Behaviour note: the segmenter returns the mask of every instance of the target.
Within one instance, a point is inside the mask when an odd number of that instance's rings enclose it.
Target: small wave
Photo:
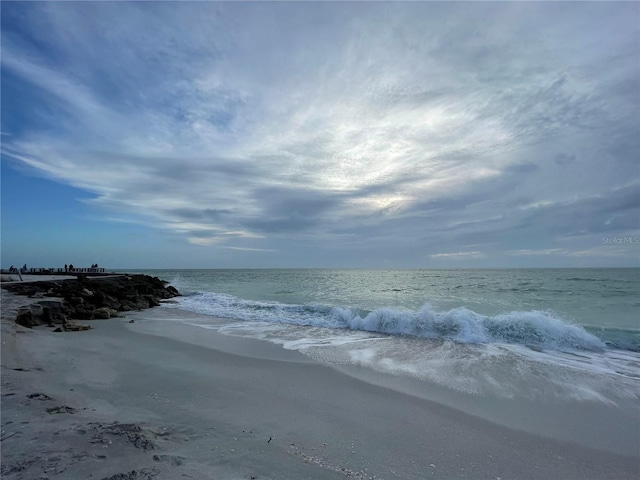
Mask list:
[[[498,343],[517,344],[555,350],[567,348],[602,352],[609,345],[617,348],[634,347],[635,343],[627,345],[618,337],[613,345],[580,326],[569,323],[550,312],[540,311],[516,311],[493,316],[485,316],[463,307],[455,308],[448,311],[437,311],[428,303],[417,311],[402,310],[389,308],[370,311],[352,308],[334,307],[322,305],[294,305],[275,302],[263,302],[240,299],[230,295],[207,292],[195,294],[180,299],[180,308],[198,313],[240,320],[342,329],[435,339],[444,339],[464,343]]]

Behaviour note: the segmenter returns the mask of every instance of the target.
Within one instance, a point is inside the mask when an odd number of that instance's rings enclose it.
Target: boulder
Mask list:
[[[18,324],[28,328],[31,328],[40,324],[33,316],[31,310],[28,308],[21,308],[18,312],[15,322]]]
[[[107,307],[100,307],[93,311],[93,318],[96,319],[110,319],[111,317],[111,311],[112,310]]]
[[[168,286],[167,288],[166,286],[166,291],[172,296],[170,297],[179,296],[180,296],[180,294],[176,288],[172,286]]]
[[[91,327],[87,325],[77,323],[73,322],[69,322],[65,327],[65,331],[82,331],[89,330]]]
[[[57,325],[64,325],[67,320],[67,316],[70,312],[69,307],[64,302],[56,300],[44,300],[37,303],[43,308],[42,321],[50,326]]]

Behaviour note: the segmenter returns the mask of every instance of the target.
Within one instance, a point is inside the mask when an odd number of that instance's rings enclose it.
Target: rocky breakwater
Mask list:
[[[138,310],[159,306],[160,302],[181,295],[176,289],[158,278],[140,274],[89,278],[79,275],[77,279],[5,284],[1,287],[16,294],[42,299],[17,311],[16,323],[29,328],[41,325],[57,327],[55,331],[84,330],[90,328],[73,321],[82,320],[106,319],[123,316],[123,312]]]

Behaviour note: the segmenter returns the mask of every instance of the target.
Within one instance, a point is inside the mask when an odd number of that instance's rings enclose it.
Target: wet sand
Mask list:
[[[30,331],[11,322],[17,304],[30,300],[2,293],[2,479],[72,478],[325,479],[349,478],[406,479],[636,479],[640,469],[637,457],[619,455],[569,442],[562,442],[501,426],[435,402],[358,379],[292,351],[255,340],[225,337],[210,330],[205,338],[199,328],[183,326],[180,340],[162,336],[162,308],[139,312],[122,319],[91,321],[91,331],[54,333],[44,326]]]

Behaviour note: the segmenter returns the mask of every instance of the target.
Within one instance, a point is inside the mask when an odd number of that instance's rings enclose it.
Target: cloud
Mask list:
[[[638,220],[640,216],[640,182],[636,182],[598,194],[568,201],[554,202],[544,202],[527,209],[521,221],[520,226],[535,225],[541,228],[546,228],[562,236],[571,236],[591,234],[620,233],[636,231],[639,227]]]
[[[482,252],[474,251],[468,251],[466,252],[440,253],[430,255],[431,258],[436,258],[440,259],[441,258],[458,260],[462,259],[475,258],[479,258],[483,256]]]
[[[521,250],[514,250],[506,252],[508,255],[517,256],[536,256],[540,255],[544,256],[551,255],[565,255],[569,253],[567,249],[550,248],[552,249],[534,250],[525,249]]]
[[[410,256],[443,259],[471,259],[507,251],[534,258],[537,251],[568,258],[580,246],[559,248],[556,243],[579,235],[593,243],[601,233],[637,233],[640,208],[637,160],[640,150],[637,88],[639,84],[637,5],[491,4],[345,4],[109,3],[64,3],[2,4],[2,65],[5,93],[25,98],[22,115],[38,120],[25,124],[11,123],[18,111],[3,103],[3,156],[49,177],[95,194],[89,203],[112,217],[131,218],[193,244],[256,251],[287,251],[273,246],[284,241],[311,249],[376,249],[410,263]],[[444,240],[452,253],[439,253]]]
[[[245,252],[273,252],[277,250],[267,249],[252,248],[244,247],[237,247],[228,246],[222,248],[228,248],[228,249],[240,251]]]

